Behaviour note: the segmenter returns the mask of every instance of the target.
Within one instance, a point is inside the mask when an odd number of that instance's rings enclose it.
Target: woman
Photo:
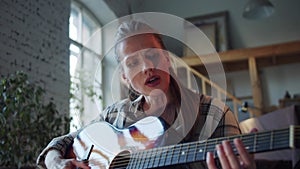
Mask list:
[[[237,122],[229,108],[218,101],[207,96],[195,93],[187,89],[180,84],[171,67],[170,57],[166,51],[161,39],[159,35],[150,27],[142,22],[130,21],[120,25],[116,37],[115,53],[120,64],[122,77],[127,83],[130,89],[130,93],[128,99],[120,101],[106,108],[103,114],[100,115],[101,120],[104,120],[119,128],[124,128],[145,117],[150,116],[156,116],[161,117],[175,134],[170,139],[170,144],[175,144],[181,142],[187,142],[227,136],[241,133]],[[179,166],[172,166],[172,168],[209,168],[213,169],[220,165],[224,168],[255,168],[255,163],[244,147],[240,140],[235,140],[234,144],[240,155],[238,159],[233,153],[233,149],[228,141],[223,141],[222,144],[216,146],[220,163],[216,164],[212,153],[207,153],[207,158],[206,163],[201,162]],[[39,157],[37,162],[40,167],[55,168],[76,168],[74,167],[89,168],[85,164],[74,159],[64,159],[64,155],[71,144],[76,132],[68,135],[53,139]]]

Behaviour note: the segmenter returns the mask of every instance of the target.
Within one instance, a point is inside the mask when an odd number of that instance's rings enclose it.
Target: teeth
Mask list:
[[[154,77],[150,79],[149,80],[148,82],[150,83],[156,80],[158,78]]]
[[[153,81],[157,78],[153,77],[155,78],[151,78],[150,81]]]

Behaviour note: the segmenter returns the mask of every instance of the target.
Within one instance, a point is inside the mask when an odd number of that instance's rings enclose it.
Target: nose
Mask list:
[[[147,71],[152,71],[155,65],[154,64],[152,60],[143,56],[142,55],[143,60],[142,67],[142,71],[145,73],[149,72]]]

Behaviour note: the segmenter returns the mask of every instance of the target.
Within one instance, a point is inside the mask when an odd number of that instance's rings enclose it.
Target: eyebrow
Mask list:
[[[142,50],[143,54],[147,54],[149,52],[153,51],[155,49],[159,49],[161,48],[151,47],[150,48],[139,50],[135,52],[128,55],[126,55],[122,58],[125,59],[129,57],[137,56],[137,53],[141,52]]]
[[[138,54],[136,53],[140,53],[142,50],[144,54],[145,53],[152,49],[153,48],[146,48],[148,49],[144,49],[136,51],[127,55],[124,55],[124,58],[134,56]]]
[[[122,58],[125,59],[133,57],[136,57],[138,52],[139,51],[132,53],[128,55],[126,55]]]

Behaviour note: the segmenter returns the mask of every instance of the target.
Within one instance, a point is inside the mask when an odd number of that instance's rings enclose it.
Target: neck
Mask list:
[[[175,119],[178,108],[179,110],[180,104],[180,91],[178,86],[174,79],[172,79],[169,87],[166,93],[163,92],[159,90],[154,90],[149,96],[145,96],[145,104],[144,102],[143,108],[145,112],[148,116],[159,116],[163,118],[167,123],[171,124]]]
[[[143,104],[143,108],[146,114],[149,115],[160,116],[165,109],[167,105],[171,103],[171,98],[169,92],[165,93],[163,91],[155,89],[155,90],[152,91],[149,96],[145,96],[145,103]]]

